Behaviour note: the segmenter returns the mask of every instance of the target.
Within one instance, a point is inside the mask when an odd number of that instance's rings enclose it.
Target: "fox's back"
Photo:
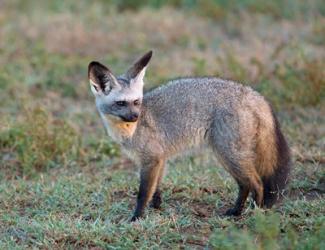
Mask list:
[[[201,145],[207,143],[209,138],[209,131],[213,122],[222,117],[217,117],[222,115],[231,116],[234,121],[241,119],[240,114],[243,114],[254,105],[268,106],[263,97],[250,88],[234,82],[212,77],[206,77],[202,78],[182,78],[171,81],[164,85],[149,92],[144,95],[143,104],[143,119],[147,127],[151,127],[151,132],[155,134],[157,140],[166,150],[177,151]],[[144,132],[139,128],[139,136],[143,137],[149,131]]]

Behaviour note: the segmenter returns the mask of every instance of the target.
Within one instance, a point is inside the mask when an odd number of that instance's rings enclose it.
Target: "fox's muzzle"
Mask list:
[[[139,115],[135,113],[125,116],[120,116],[121,119],[125,122],[136,122],[138,119]]]

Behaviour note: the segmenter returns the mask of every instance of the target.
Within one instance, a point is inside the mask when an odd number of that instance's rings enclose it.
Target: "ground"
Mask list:
[[[257,0],[233,1],[226,2],[218,0],[204,1],[200,5],[193,1],[137,1],[141,6],[135,6],[132,1],[58,1],[0,1],[0,4],[0,245],[1,249],[47,248],[56,249],[132,249],[136,248],[259,249],[325,249],[325,81],[325,49],[325,5],[320,1],[274,1],[267,4]],[[162,185],[163,201],[161,210],[148,209],[143,220],[130,224],[138,186],[138,170],[120,151],[119,147],[108,138],[98,117],[87,80],[87,66],[90,61],[98,60],[109,66],[113,72],[121,73],[137,58],[150,49],[154,49],[154,55],[148,68],[145,82],[147,90],[163,84],[169,79],[181,76],[213,75],[250,85],[264,95],[274,107],[292,151],[293,164],[290,183],[283,201],[270,210],[252,209],[248,201],[243,215],[237,218],[228,218],[222,215],[234,202],[237,190],[236,184],[209,152],[183,157],[170,162]]]

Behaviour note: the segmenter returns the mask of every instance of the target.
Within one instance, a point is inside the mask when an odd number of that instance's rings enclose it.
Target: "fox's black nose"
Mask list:
[[[130,117],[130,121],[134,122],[137,121],[138,118],[138,114],[132,114]]]
[[[139,115],[135,113],[133,114],[131,114],[129,115],[121,118],[126,122],[136,122],[138,119]]]

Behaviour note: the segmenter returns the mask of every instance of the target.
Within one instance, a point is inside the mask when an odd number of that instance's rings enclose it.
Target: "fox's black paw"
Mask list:
[[[143,217],[143,213],[141,212],[139,212],[135,211],[130,221],[133,222],[134,222],[142,218]]]
[[[236,208],[230,208],[232,209],[228,209],[224,215],[227,216],[240,216],[241,214],[241,210],[240,210]]]
[[[130,222],[134,222],[138,220],[139,220],[140,216],[134,216],[136,215],[132,216],[131,220],[130,221]]]

